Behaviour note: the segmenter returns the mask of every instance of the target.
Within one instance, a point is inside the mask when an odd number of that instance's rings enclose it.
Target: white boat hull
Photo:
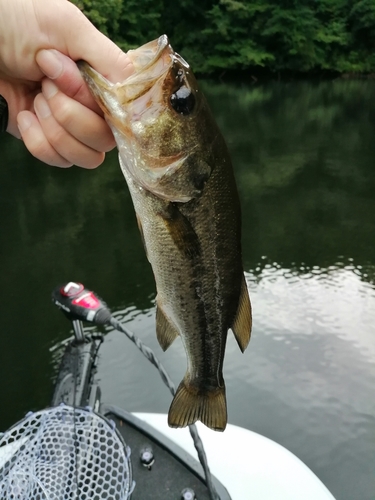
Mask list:
[[[209,467],[211,471],[225,487],[233,500],[335,500],[331,493],[311,470],[297,457],[282,446],[267,438],[249,430],[228,423],[226,430],[222,433],[214,432],[198,422],[197,426],[207,455]],[[188,429],[172,429],[168,427],[166,414],[141,413],[133,413],[137,417],[146,422],[186,451],[193,457],[198,458]]]

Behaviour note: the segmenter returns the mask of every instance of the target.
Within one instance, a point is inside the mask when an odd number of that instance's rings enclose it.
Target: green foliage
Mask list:
[[[134,48],[160,36],[162,29],[160,19],[163,2],[162,0],[122,0],[123,6],[120,19],[119,45],[125,49]]]
[[[71,0],[74,4],[78,6],[98,29],[111,38],[117,38],[119,31],[119,25],[118,20],[123,8],[123,0]]]
[[[375,43],[375,4],[374,0],[362,0],[358,1],[353,1],[352,4],[353,4],[349,14],[349,18],[348,18],[355,43],[364,49],[370,48],[374,49]]]
[[[124,49],[134,48],[165,33],[169,36],[173,45],[189,62],[195,71],[207,74],[217,71],[248,69],[254,71],[264,68],[272,72],[318,72],[322,71],[368,73],[375,72],[375,0],[199,0],[182,0],[178,2],[171,0],[82,0],[71,0],[81,8],[94,24]]]
[[[274,61],[274,56],[261,41],[259,35],[259,28],[263,26],[268,14],[268,6],[251,4],[234,0],[219,0],[207,14],[208,27],[202,33],[204,39],[201,67],[203,71],[209,72],[218,68],[229,69],[247,68],[253,66],[263,66]],[[254,35],[249,36],[249,26],[254,27]],[[214,45],[215,50],[211,51]]]
[[[133,0],[70,0],[79,7],[97,28],[116,42],[119,46],[125,50],[136,47],[153,39],[158,37],[161,33],[160,19],[162,8],[162,0],[143,0],[141,1]]]

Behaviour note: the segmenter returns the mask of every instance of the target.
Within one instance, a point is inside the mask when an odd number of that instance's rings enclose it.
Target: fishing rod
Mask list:
[[[147,346],[130,330],[122,325],[112,314],[104,301],[94,292],[85,288],[81,283],[70,282],[65,285],[59,286],[53,291],[52,298],[55,305],[72,321],[77,349],[85,345],[86,339],[82,322],[88,322],[100,326],[111,326],[118,331],[125,334],[137,347],[146,358],[158,371],[161,378],[174,397],[176,391],[175,387],[167,372],[151,349]],[[203,469],[210,500],[221,500],[214,486],[203,444],[195,424],[189,426],[189,431]],[[74,380],[74,394],[72,403],[75,408],[77,401],[84,402],[90,397],[90,404],[94,409],[99,396],[94,392],[94,397],[84,393],[85,381],[83,376],[80,381]],[[86,352],[83,358],[83,362],[86,366],[86,372],[90,373],[89,369],[95,358],[92,352]],[[96,353],[104,337],[97,336],[99,343],[96,348]],[[193,499],[187,490],[186,500]],[[55,394],[54,398],[56,403],[60,396]]]

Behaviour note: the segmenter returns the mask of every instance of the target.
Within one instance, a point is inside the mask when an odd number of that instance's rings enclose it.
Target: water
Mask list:
[[[242,355],[230,334],[224,369],[228,397],[229,421],[268,436],[298,455],[321,479],[339,500],[374,500],[375,483],[375,342],[374,338],[375,310],[375,87],[373,82],[340,81],[323,83],[268,84],[264,86],[205,83],[204,87],[231,150],[242,203],[244,263],[254,311],[253,337],[247,351]],[[165,354],[158,347],[154,330],[154,280],[143,251],[130,198],[114,153],[109,156],[104,166],[94,171],[52,169],[31,158],[20,142],[4,136],[0,138],[0,253],[1,327],[0,372],[0,429],[4,430],[28,411],[48,405],[58,360],[48,349],[70,334],[69,324],[50,303],[50,292],[57,284],[74,279],[94,289],[158,355],[177,385],[185,370],[185,355],[178,339]],[[167,412],[171,397],[142,356],[123,335],[111,331],[102,347],[99,370],[104,400],[137,411]]]

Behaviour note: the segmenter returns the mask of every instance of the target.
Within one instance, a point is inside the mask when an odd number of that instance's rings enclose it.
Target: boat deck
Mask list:
[[[193,489],[198,500],[211,500],[205,483],[202,468],[190,455],[153,429],[146,423],[124,410],[112,406],[100,411],[108,418],[114,421],[125,442],[131,449],[131,455],[133,475],[136,484],[131,500],[182,500],[181,492],[186,488]],[[154,464],[149,469],[140,462],[141,451],[146,447],[151,447],[154,455]],[[222,485],[214,478],[215,487],[222,500],[230,500],[230,496]]]

